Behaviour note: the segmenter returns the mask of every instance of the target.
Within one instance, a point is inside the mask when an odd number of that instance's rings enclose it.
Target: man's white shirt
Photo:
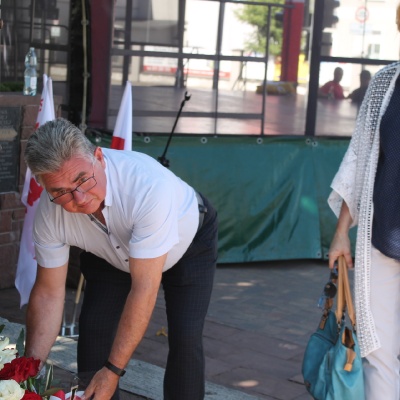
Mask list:
[[[43,267],[52,268],[62,266],[68,261],[70,246],[75,246],[101,257],[120,270],[129,272],[129,257],[148,259],[168,253],[164,271],[172,267],[182,256],[190,245],[198,229],[199,217],[198,202],[193,188],[149,156],[138,152],[117,150],[102,148],[106,166],[105,170],[107,182],[103,213],[107,227],[107,233],[96,220],[85,214],[67,212],[62,207],[51,202],[46,192],[42,192],[35,218],[33,232],[37,263]]]

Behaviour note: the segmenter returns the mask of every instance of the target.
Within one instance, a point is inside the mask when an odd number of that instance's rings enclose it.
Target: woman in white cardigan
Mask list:
[[[381,69],[372,79],[359,112],[355,129],[347,151],[331,186],[333,190],[328,199],[329,205],[338,217],[337,227],[329,252],[329,267],[332,268],[339,255],[344,255],[349,267],[353,267],[348,231],[352,227],[358,224],[355,258],[355,300],[357,320],[357,333],[364,364],[365,392],[367,400],[400,400],[400,202],[400,63],[398,62]],[[397,10],[397,24],[400,32],[400,4]]]

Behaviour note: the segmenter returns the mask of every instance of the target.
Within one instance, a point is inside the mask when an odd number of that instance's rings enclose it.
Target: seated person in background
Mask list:
[[[319,97],[334,99],[340,99],[340,100],[345,98],[343,91],[343,89],[339,82],[340,82],[343,76],[343,69],[339,67],[337,67],[334,71],[334,76],[333,80],[326,83],[322,86],[319,89],[318,93]]]
[[[371,80],[371,75],[370,71],[366,70],[362,70],[360,74],[360,87],[356,89],[351,93],[347,97],[352,100],[350,101],[355,104],[359,107],[360,107],[363,100],[369,84]]]

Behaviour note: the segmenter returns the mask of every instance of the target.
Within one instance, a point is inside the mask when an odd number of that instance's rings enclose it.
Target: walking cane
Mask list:
[[[77,336],[79,335],[75,335],[74,331],[75,327],[76,317],[77,313],[77,309],[79,304],[82,291],[83,284],[84,282],[84,277],[82,273],[80,276],[80,277],[76,294],[75,299],[72,321],[70,327],[71,336]]]
[[[77,310],[79,304],[83,286],[84,280],[83,274],[81,274],[80,277],[75,298],[72,319],[70,324],[66,324],[66,313],[65,308],[64,306],[63,322],[61,330],[61,336],[70,337],[76,337],[80,335],[76,334],[75,333]],[[66,330],[69,330],[69,334],[66,334]]]

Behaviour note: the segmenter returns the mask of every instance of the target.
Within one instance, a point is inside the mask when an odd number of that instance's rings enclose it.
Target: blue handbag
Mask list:
[[[347,267],[343,256],[338,259],[338,278],[332,280],[329,284],[337,283],[337,308],[335,313],[332,309],[334,295],[326,298],[322,317],[316,332],[311,335],[304,354],[302,366],[302,373],[307,390],[315,400],[365,400],[362,362],[355,327],[355,315],[348,278]],[[345,315],[346,309],[352,326],[346,326]]]

